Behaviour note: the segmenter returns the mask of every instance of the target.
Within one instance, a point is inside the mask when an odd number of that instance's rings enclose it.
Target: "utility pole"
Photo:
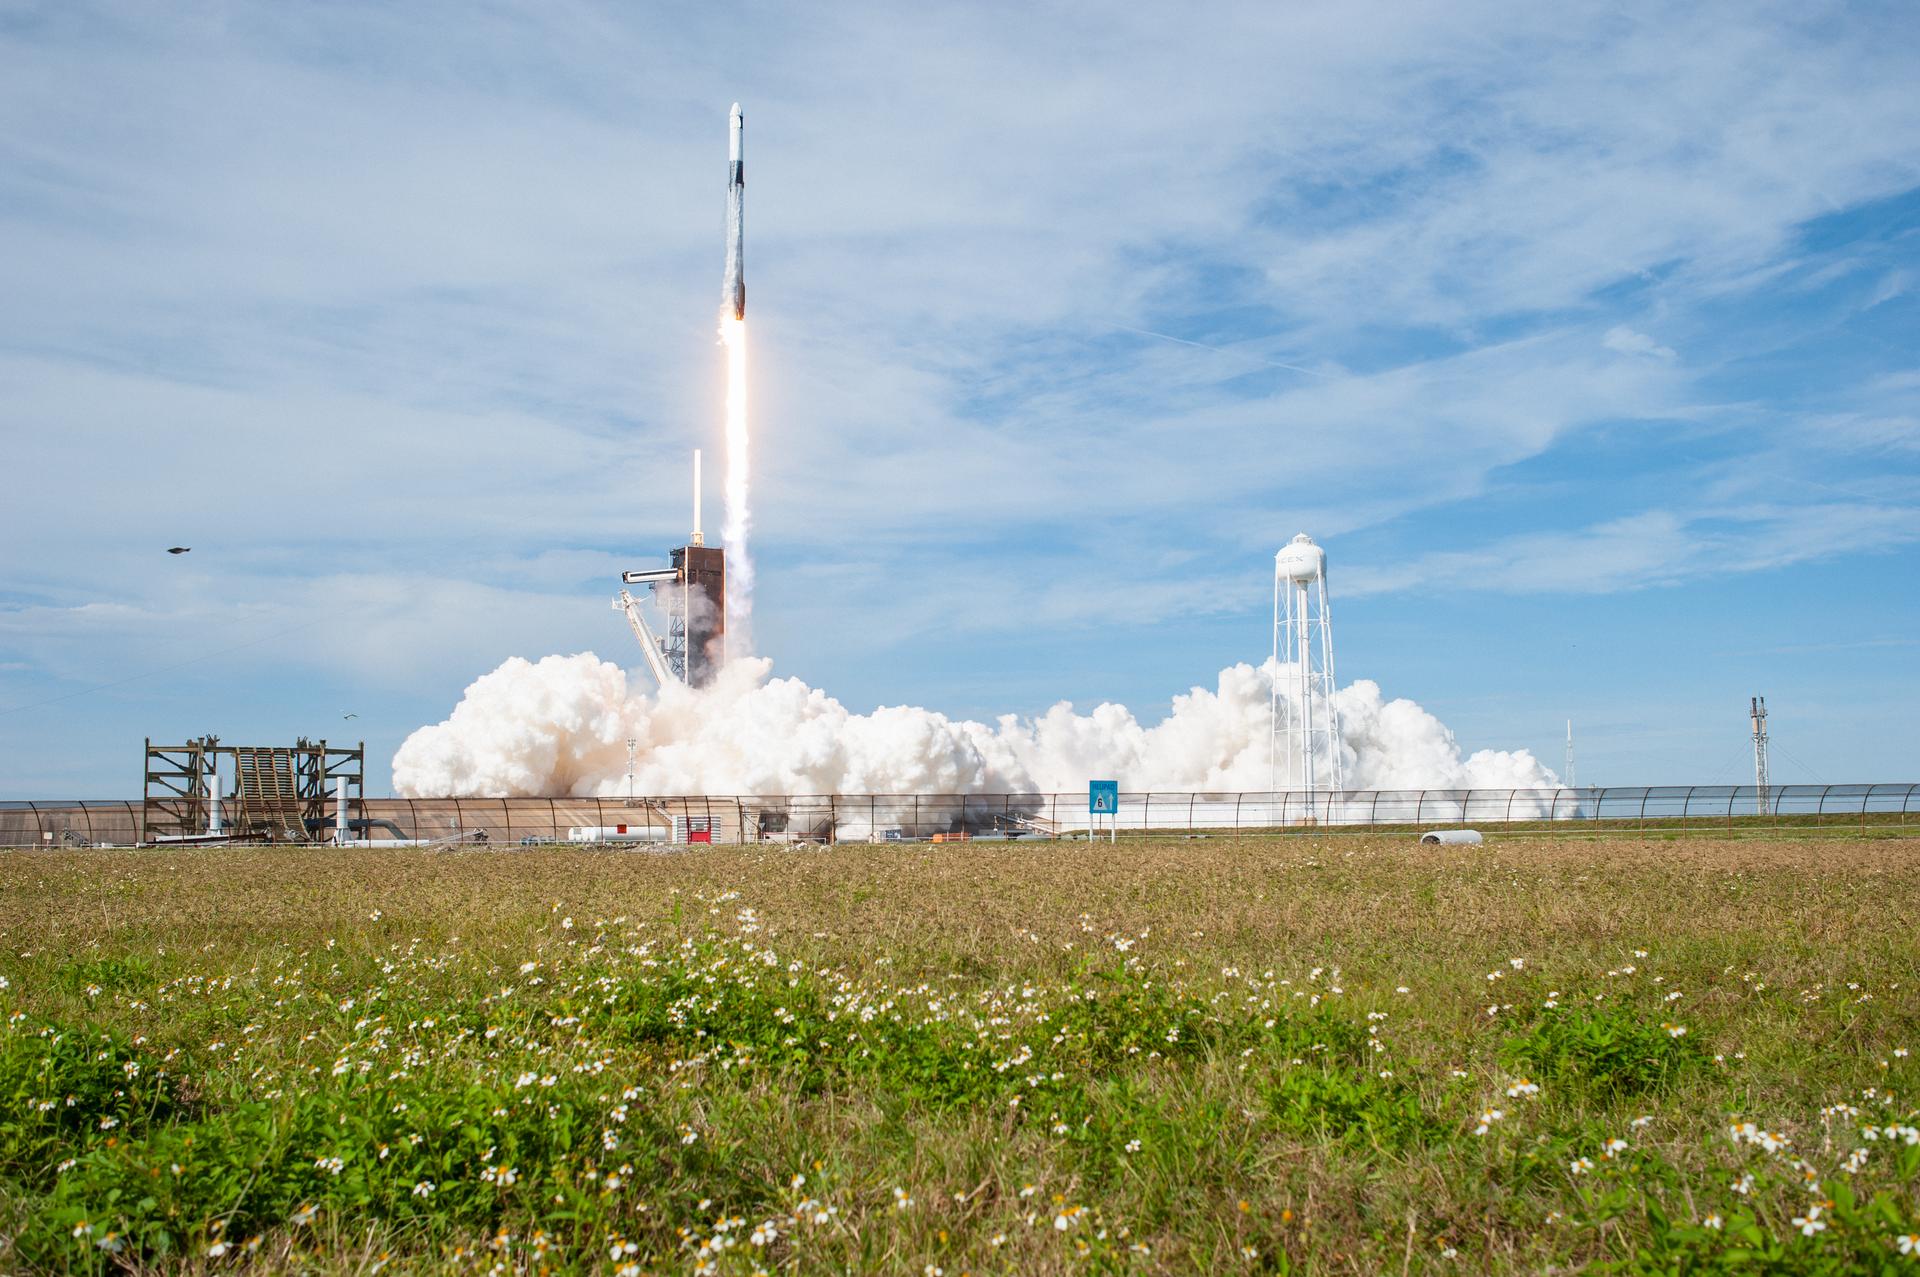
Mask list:
[[[637,739],[629,738],[626,743],[627,747],[627,772],[629,805],[632,801],[634,796],[634,783],[635,757],[638,743]]]
[[[1750,712],[1754,758],[1757,813],[1763,815],[1769,814],[1769,777],[1767,711],[1764,697],[1755,696],[1750,700]]]

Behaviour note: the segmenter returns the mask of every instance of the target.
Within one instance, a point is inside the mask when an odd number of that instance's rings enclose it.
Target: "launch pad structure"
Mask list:
[[[688,545],[671,549],[669,568],[624,571],[623,586],[648,584],[667,621],[664,636],[654,632],[630,589],[622,588],[613,601],[613,609],[625,612],[653,675],[661,686],[677,682],[697,689],[710,684],[725,661],[725,556],[722,548],[705,546],[697,532]]]
[[[661,687],[675,681],[697,689],[709,685],[725,662],[726,594],[726,564],[724,548],[706,545],[701,528],[701,452],[694,452],[693,529],[687,544],[669,551],[669,567],[624,571],[622,577],[623,586],[611,605],[626,615],[651,672]],[[629,586],[648,585],[665,620],[665,633],[656,635]]]
[[[299,738],[292,747],[222,744],[217,736],[209,735],[177,745],[156,744],[148,737],[145,749],[142,832],[146,842],[217,838],[247,841],[306,843],[325,840],[334,833],[335,818],[329,816],[328,803],[343,796],[355,811],[364,806],[365,742],[350,747]]]
[[[725,661],[725,557],[723,549],[700,544],[697,536],[691,544],[671,550],[670,561],[680,585],[683,605],[676,614],[679,660],[685,682],[692,687],[708,686]],[[673,643],[669,641],[669,661],[674,660]]]

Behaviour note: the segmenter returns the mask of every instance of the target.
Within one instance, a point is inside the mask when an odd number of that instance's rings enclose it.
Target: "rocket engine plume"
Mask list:
[[[749,496],[750,437],[747,410],[747,326],[744,320],[723,316],[720,323],[720,340],[726,351],[727,373],[725,408],[727,462],[724,488],[726,505],[721,535],[729,576],[728,627],[740,654],[750,654],[750,632],[747,625],[751,610],[754,573],[747,546],[751,519]]]

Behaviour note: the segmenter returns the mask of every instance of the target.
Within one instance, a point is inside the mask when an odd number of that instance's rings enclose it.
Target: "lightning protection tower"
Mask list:
[[[1769,775],[1767,713],[1764,697],[1755,696],[1750,700],[1750,716],[1754,757],[1757,814],[1768,814],[1770,782]]]
[[[1340,791],[1343,787],[1339,723],[1334,698],[1334,664],[1325,552],[1302,532],[1278,552],[1275,559],[1272,677],[1270,700],[1270,787],[1301,791],[1307,820],[1313,820],[1317,793]]]
[[[695,450],[693,473],[693,529],[687,545],[670,550],[670,567],[627,571],[622,574],[622,586],[649,585],[667,621],[665,637],[656,635],[630,589],[623,588],[612,602],[613,610],[625,612],[650,669],[660,687],[676,681],[697,688],[709,685],[725,661],[725,556],[723,548],[706,546],[701,528],[701,451]]]

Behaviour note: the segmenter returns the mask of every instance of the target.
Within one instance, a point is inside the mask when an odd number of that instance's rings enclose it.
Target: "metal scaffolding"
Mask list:
[[[327,805],[344,782],[349,808],[356,814],[364,805],[364,742],[350,748],[301,738],[292,747],[223,745],[217,736],[210,735],[178,745],[158,745],[146,740],[142,813],[137,841],[152,842],[217,838],[253,842],[308,842],[324,840],[334,833]]]

